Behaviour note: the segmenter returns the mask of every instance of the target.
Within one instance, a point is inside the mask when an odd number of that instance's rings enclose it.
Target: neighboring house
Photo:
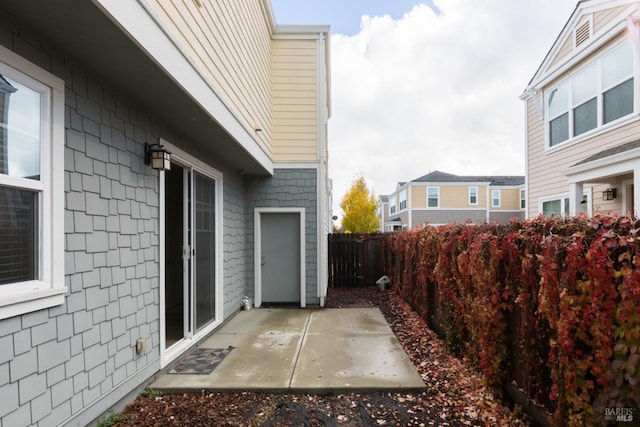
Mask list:
[[[640,65],[640,2],[628,0],[591,0],[580,1],[521,97],[525,101],[526,117],[526,162],[528,217],[544,214],[574,215],[582,211],[591,214],[597,211],[639,214],[636,201],[640,200]]]
[[[385,195],[378,196],[378,202],[377,215],[379,219],[379,226],[378,231],[383,232],[388,231],[392,231],[395,229],[390,225],[389,218],[389,196]]]
[[[85,425],[137,388],[234,314],[246,294],[256,302],[287,302],[302,306],[323,306],[327,282],[326,237],[331,225],[326,129],[329,113],[329,26],[277,26],[269,0],[217,1],[181,0],[141,0],[45,1],[4,0],[0,5],[0,308],[0,425]],[[156,171],[146,161],[147,146],[157,150],[160,143],[170,152],[170,171]]]
[[[506,223],[512,218],[524,219],[524,176],[461,176],[435,171],[411,181],[398,183],[396,191],[388,196],[388,207],[385,212],[384,231],[391,231],[425,225],[439,225],[455,222],[495,222]]]

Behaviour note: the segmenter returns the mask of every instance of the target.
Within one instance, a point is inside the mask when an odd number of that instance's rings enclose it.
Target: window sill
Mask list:
[[[0,319],[4,319],[52,307],[63,304],[65,299],[65,295],[67,291],[65,287],[50,289],[37,289],[10,295],[6,297],[0,297]]]
[[[640,113],[632,113],[632,114],[590,131],[584,133],[578,136],[551,147],[548,146],[548,141],[545,142],[545,147],[544,154],[551,154],[561,150],[572,146],[593,138],[597,137],[638,120],[640,117]]]

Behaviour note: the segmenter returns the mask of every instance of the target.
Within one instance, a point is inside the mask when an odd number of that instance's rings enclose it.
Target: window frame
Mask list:
[[[435,209],[440,208],[440,187],[434,186],[427,186],[426,189],[427,209]],[[436,202],[436,206],[430,206],[429,200],[430,202],[429,190],[435,190],[436,192],[436,199],[435,197]]]
[[[469,186],[468,189],[468,204],[472,206],[477,206],[479,202],[479,197],[478,199],[479,191],[478,186]],[[475,197],[475,202],[472,201],[472,197]],[[472,190],[475,190],[475,194],[472,194]]]
[[[544,90],[544,115],[545,137],[545,150],[553,150],[560,147],[565,146],[615,125],[637,113],[637,102],[638,80],[635,75],[637,67],[636,62],[637,55],[631,43],[626,40],[622,40],[609,47],[585,64],[574,70],[552,86]],[[632,80],[633,90],[632,111],[608,122],[604,122],[604,100],[605,94],[629,81]],[[627,45],[631,51],[632,73],[605,87],[603,81],[603,63],[605,58]],[[591,97],[574,102],[573,97],[575,79],[595,66],[596,90],[595,98]],[[575,110],[585,106],[590,102],[595,100],[596,106],[596,126],[576,135]],[[552,145],[551,136],[551,123],[567,114],[567,138]],[[565,85],[566,89],[566,108],[550,116],[550,96]]]
[[[526,210],[526,189],[521,189],[519,190],[520,202],[520,209],[522,210]]]
[[[558,194],[546,197],[542,197],[538,199],[538,206],[539,214],[544,215],[543,204],[549,202],[560,201],[561,211],[558,215],[562,217],[568,217],[570,213],[566,211],[568,211],[570,202],[570,195],[566,194]],[[579,205],[584,206],[581,211],[591,216],[592,208],[592,188],[585,188],[583,191],[583,201],[585,201],[584,205],[580,203]]]
[[[501,190],[499,189],[491,189],[491,204],[492,208],[499,208],[501,205]],[[494,203],[497,198],[498,203]],[[496,199],[495,194],[498,194]]]
[[[396,195],[395,193],[389,197],[389,214],[392,215],[396,213]]]
[[[408,190],[404,189],[400,191],[399,196],[399,211],[402,211],[407,209],[407,191]]]
[[[0,45],[0,73],[40,93],[41,107],[40,181],[0,174],[0,185],[37,192],[38,207],[37,218],[38,223],[37,244],[38,255],[36,280],[32,280],[0,285],[0,320],[62,304],[67,290],[64,279],[64,228],[58,225],[64,223],[64,99],[65,84],[63,80],[53,75],[10,50]]]

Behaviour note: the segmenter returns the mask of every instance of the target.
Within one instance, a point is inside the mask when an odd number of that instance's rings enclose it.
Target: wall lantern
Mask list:
[[[170,170],[170,153],[160,144],[151,144],[145,143],[145,165],[151,165],[153,169],[160,171],[165,171]]]
[[[605,201],[610,201],[615,199],[617,195],[617,189],[615,188],[609,188],[602,192],[602,200]]]

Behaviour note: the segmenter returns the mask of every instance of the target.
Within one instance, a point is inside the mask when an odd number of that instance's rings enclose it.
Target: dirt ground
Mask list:
[[[246,392],[224,393],[207,392],[175,394],[160,394],[149,389],[131,403],[117,418],[116,426],[252,426],[266,427],[303,426],[525,426],[529,423],[499,400],[484,386],[480,376],[460,360],[452,356],[438,337],[404,303],[389,292],[381,292],[375,287],[350,289],[329,289],[326,307],[379,307],[427,385],[427,390],[420,393],[404,393],[294,394],[281,394]]]

